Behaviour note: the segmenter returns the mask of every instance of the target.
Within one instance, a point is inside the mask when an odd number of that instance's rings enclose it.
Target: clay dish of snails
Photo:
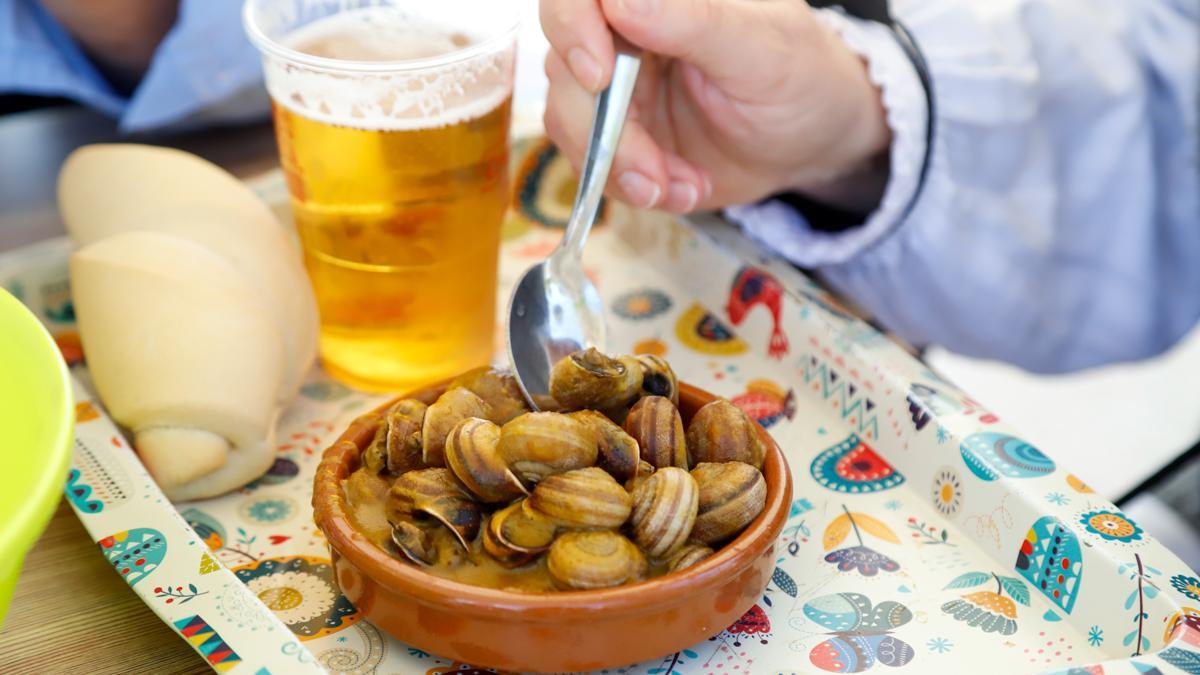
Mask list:
[[[465,378],[478,395],[455,394],[435,405],[448,389],[447,383],[417,390],[357,419],[324,454],[314,482],[315,520],[328,541],[336,582],[346,596],[372,624],[408,644],[446,658],[507,671],[583,671],[620,666],[659,657],[706,640],[742,615],[762,594],[773,573],[777,542],[791,503],[791,478],[782,450],[760,426],[746,426],[720,405],[709,410],[712,419],[692,429],[695,413],[718,397],[654,371],[662,364],[616,359],[616,364],[592,354],[574,365],[570,375],[580,398],[615,405],[621,415],[641,405],[628,429],[663,442],[654,457],[663,467],[690,464],[653,479],[654,472],[642,477],[612,424],[604,442],[584,422],[567,416],[536,418],[506,399],[507,382],[483,369]],[[425,533],[443,519],[455,522],[455,535],[470,536],[476,528],[485,548],[517,564],[531,555],[543,555],[559,589],[545,592],[499,590],[440,577],[381,548],[356,528],[342,483],[359,467],[391,411],[392,439],[380,433],[378,449],[366,456],[383,467],[407,464],[420,446],[429,466],[445,467],[406,482],[390,503],[403,526],[392,535],[416,558],[427,557]],[[727,420],[735,421],[733,433],[755,433],[761,449],[761,486],[749,468],[697,468],[725,456]],[[726,486],[749,485],[762,508],[736,537],[719,542],[726,522],[737,523],[741,508],[727,498]],[[692,518],[708,541],[682,540],[657,513],[673,508]],[[669,573],[647,578],[638,538],[664,542],[652,549],[669,567]],[[674,438],[686,429],[702,442],[701,457],[680,460]],[[572,439],[571,456],[546,454],[541,436],[563,434]],[[580,489],[591,495],[594,488],[599,496],[582,511],[564,511],[562,497]],[[466,505],[469,496],[500,500],[494,513],[479,522]],[[618,529],[576,527],[582,522],[606,525],[629,513],[631,525]],[[676,395],[682,427],[662,413]],[[757,465],[758,448],[750,456],[737,458]],[[628,502],[618,493],[632,483]],[[624,585],[596,589],[617,579]],[[399,400],[411,401],[393,411]]]

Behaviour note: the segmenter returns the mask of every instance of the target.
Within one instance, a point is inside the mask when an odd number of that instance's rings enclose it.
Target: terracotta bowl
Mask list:
[[[581,671],[618,666],[661,657],[702,641],[722,631],[759,600],[774,570],[776,541],[785,522],[791,500],[790,473],[782,451],[763,428],[758,430],[768,448],[763,469],[768,491],[764,510],[738,537],[704,561],[682,571],[630,585],[601,590],[548,593],[520,593],[473,586],[430,575],[376,547],[352,526],[341,483],[359,465],[359,451],[370,442],[383,409],[356,420],[325,454],[316,472],[313,501],[316,522],[328,539],[337,582],[344,594],[374,625],[406,643],[434,654],[475,665],[518,671]],[[679,407],[685,422],[714,395],[683,383]],[[445,389],[443,384],[418,391],[409,396],[431,403]]]

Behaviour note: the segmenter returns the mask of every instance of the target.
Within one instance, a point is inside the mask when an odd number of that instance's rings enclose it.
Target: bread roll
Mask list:
[[[118,233],[134,230],[152,230],[192,240],[226,258],[265,297],[267,310],[283,331],[286,369],[277,400],[282,404],[292,399],[317,354],[318,327],[315,299],[299,255],[287,232],[260,198],[230,174],[203,159],[178,150],[147,145],[88,145],[69,156],[59,176],[59,197],[61,216],[72,239],[82,247]]]
[[[267,314],[261,297],[226,260],[190,240],[141,230],[117,234],[87,246],[71,256],[69,263],[78,323],[89,367],[100,397],[115,418],[134,432],[135,447],[169,498],[187,500],[220,494],[259,477],[273,463],[275,426],[279,413],[275,395],[284,369],[281,332]]]
[[[292,241],[266,205],[244,185],[214,165],[180,151],[142,146],[109,145],[85,147],[69,157],[58,182],[62,220],[80,248],[70,259],[73,296],[85,355],[99,395],[114,418],[133,431],[133,443],[145,465],[171,500],[189,500],[219,495],[260,477],[274,463],[274,428],[284,406],[292,399],[316,356],[317,316],[312,291]]]

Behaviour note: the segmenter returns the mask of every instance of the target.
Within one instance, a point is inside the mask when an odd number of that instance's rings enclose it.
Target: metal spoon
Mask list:
[[[595,220],[630,103],[641,60],[631,48],[619,44],[612,81],[597,97],[590,139],[571,216],[561,242],[548,258],[527,270],[510,297],[508,343],[510,361],[523,393],[536,410],[549,398],[550,370],[554,363],[573,352],[591,346],[603,351],[606,340],[604,306],[595,287],[583,272],[582,255],[587,236]]]

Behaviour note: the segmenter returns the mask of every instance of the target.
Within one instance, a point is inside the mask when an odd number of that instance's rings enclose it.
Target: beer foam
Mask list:
[[[487,26],[460,16],[441,19],[423,8],[419,16],[395,7],[372,7],[340,13],[311,23],[287,35],[281,42],[292,50],[315,57],[380,66],[377,70],[359,68],[356,72],[329,69],[270,56],[263,58],[267,89],[275,102],[301,116],[333,125],[372,130],[414,130],[447,126],[482,117],[502,104],[512,93],[514,50],[511,42],[464,59],[439,58],[484,42],[490,36]],[[432,58],[428,68],[386,70],[386,64]],[[427,8],[441,3],[423,3]]]

